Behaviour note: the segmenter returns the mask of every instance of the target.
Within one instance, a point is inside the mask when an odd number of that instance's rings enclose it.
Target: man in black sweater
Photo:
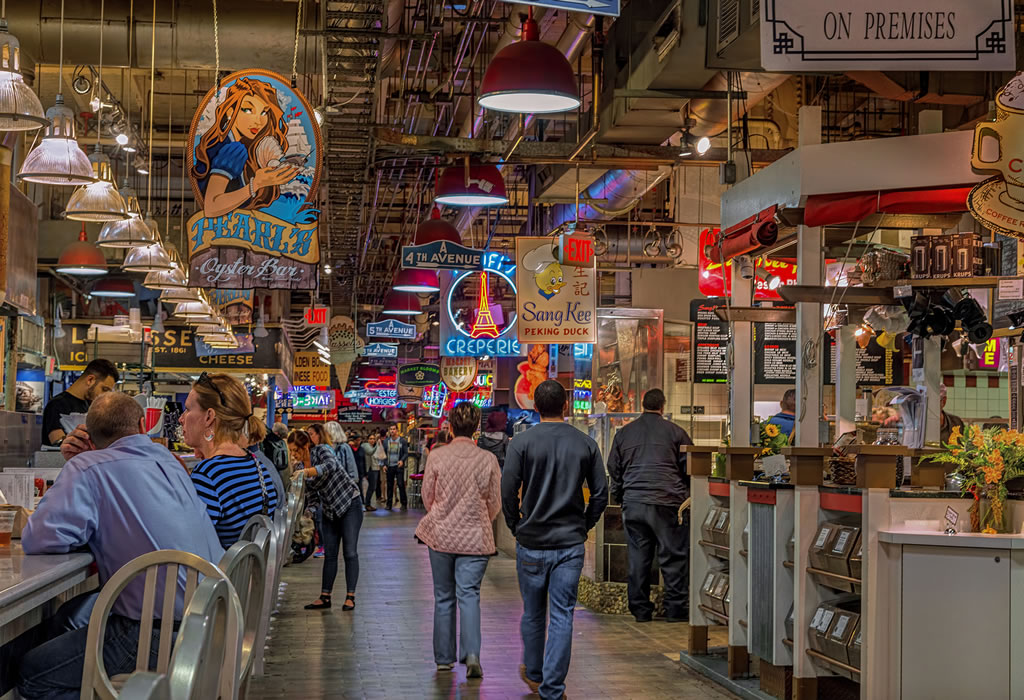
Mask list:
[[[688,621],[689,606],[689,510],[685,511],[680,524],[678,510],[689,495],[689,480],[680,446],[694,444],[685,430],[662,417],[666,397],[659,388],[644,393],[643,414],[616,433],[608,459],[608,468],[613,499],[622,505],[623,522],[627,538],[629,568],[628,585],[629,608],[638,623],[651,621],[654,607],[650,600],[651,570],[656,547],[659,551],[659,562],[665,588],[665,615],[668,622]]]
[[[573,616],[584,559],[584,544],[588,532],[599,520],[607,504],[607,487],[603,462],[596,442],[562,420],[567,398],[565,389],[556,381],[546,380],[535,389],[535,406],[541,417],[540,423],[513,438],[508,445],[501,483],[503,511],[508,526],[517,539],[517,573],[524,606],[521,628],[524,651],[520,673],[527,685],[545,700],[563,698],[571,654]],[[585,481],[590,491],[589,503],[585,502],[583,487]],[[550,608],[550,619],[545,646],[545,624]]]

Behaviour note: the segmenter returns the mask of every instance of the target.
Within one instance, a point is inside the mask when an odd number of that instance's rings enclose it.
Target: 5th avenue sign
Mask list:
[[[415,324],[406,323],[392,319],[387,319],[367,325],[367,338],[389,338],[414,340],[417,334]]]
[[[374,343],[365,346],[363,355],[367,357],[388,358],[398,358],[398,344]]]

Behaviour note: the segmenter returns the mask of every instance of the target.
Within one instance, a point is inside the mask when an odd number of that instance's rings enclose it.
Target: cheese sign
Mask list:
[[[421,387],[430,386],[438,383],[441,379],[440,369],[437,365],[424,363],[418,363],[403,366],[399,369],[398,376],[398,383],[412,387]]]
[[[477,376],[478,364],[476,357],[442,357],[439,364],[441,379],[451,390],[456,392],[465,391],[472,387]]]
[[[448,241],[437,241],[416,246],[403,246],[402,251],[402,268],[422,269],[475,270],[481,269],[483,260],[484,251]]]
[[[574,234],[562,234],[560,238],[558,253],[558,262],[563,265],[578,267],[589,267],[593,265],[595,256],[593,237]]]

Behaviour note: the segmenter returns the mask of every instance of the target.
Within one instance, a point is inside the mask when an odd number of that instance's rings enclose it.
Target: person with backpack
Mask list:
[[[502,411],[493,411],[488,415],[485,428],[477,441],[477,446],[495,455],[501,469],[504,465],[506,452],[510,437],[506,434],[507,422],[507,415]]]

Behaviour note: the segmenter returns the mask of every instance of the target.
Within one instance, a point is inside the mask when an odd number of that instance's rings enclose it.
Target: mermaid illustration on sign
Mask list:
[[[304,98],[283,77],[266,71],[248,70],[232,74],[202,100],[190,133],[190,168],[194,194],[201,209],[189,222],[191,272],[197,273],[200,286],[219,288],[315,288],[316,266],[319,259],[317,228],[318,212],[313,201],[319,180],[320,134],[311,111]]]

